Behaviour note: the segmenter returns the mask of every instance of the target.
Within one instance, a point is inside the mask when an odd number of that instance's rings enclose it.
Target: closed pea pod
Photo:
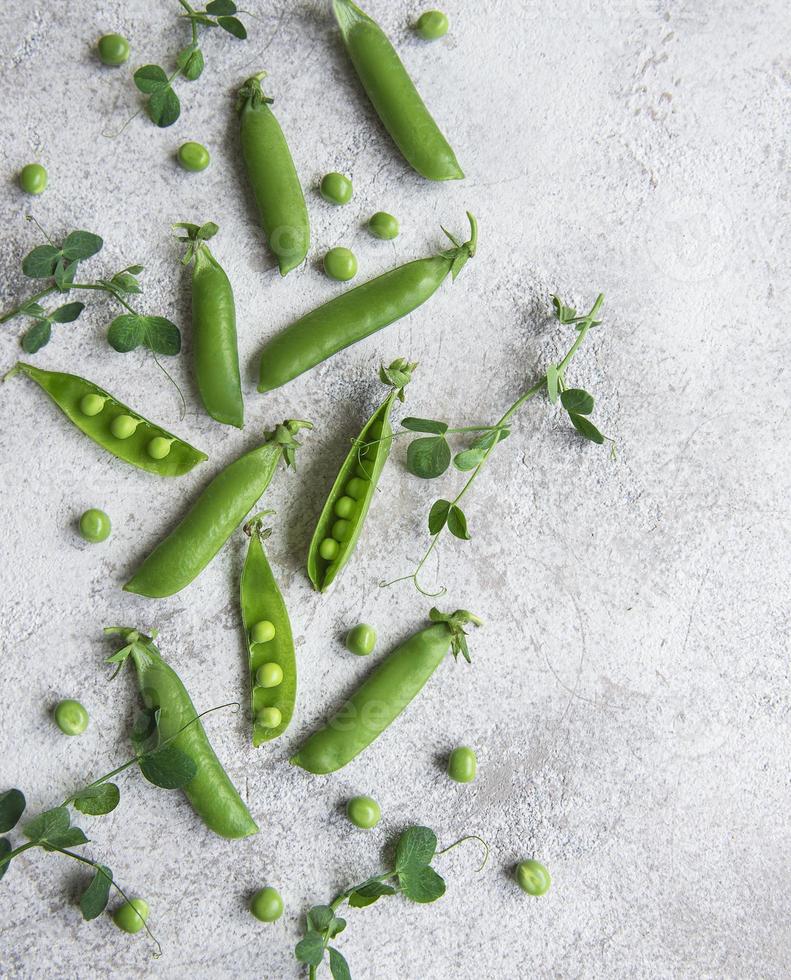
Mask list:
[[[471,229],[470,239],[463,244],[446,232],[454,247],[431,257],[411,262],[349,290],[300,318],[267,343],[261,355],[258,391],[265,392],[276,389],[344,349],[405,316],[430,299],[449,275],[454,281],[466,263],[475,253],[477,242],[477,221],[468,213]]]
[[[130,409],[94,383],[74,375],[43,370],[19,361],[5,376],[7,378],[19,372],[24,373],[39,385],[78,429],[100,446],[118,458],[137,467],[162,476],[179,476],[188,472],[197,464],[209,458],[205,454]],[[162,455],[162,449],[166,446],[168,451]]]
[[[124,590],[151,597],[163,597],[175,594],[190,584],[216,555],[269,485],[282,457],[288,466],[295,466],[295,454],[299,444],[293,436],[302,428],[313,428],[309,422],[288,420],[266,435],[266,441],[259,447],[243,455],[224,469],[208,484],[184,518],[144,561],[132,578],[124,586]]]
[[[462,179],[464,174],[451,147],[433,119],[396,51],[379,25],[350,0],[333,0],[333,9],[349,56],[364,88],[379,117],[406,160],[421,175],[432,180]]]
[[[373,414],[355,440],[340,469],[320,515],[309,548],[307,564],[308,575],[315,589],[324,592],[345,567],[353,554],[361,533],[383,469],[390,453],[393,435],[390,418],[396,400],[404,401],[404,389],[417,365],[399,358],[388,368],[381,367],[380,379],[392,388],[386,399]]]
[[[211,417],[222,423],[242,428],[244,423],[244,413],[238,354],[235,305],[232,288],[227,276],[205,243],[217,233],[217,224],[209,222],[200,226],[183,222],[174,227],[185,230],[184,241],[189,242],[183,262],[187,264],[194,261],[192,280],[192,323],[195,371],[197,383],[204,406]]]
[[[481,625],[480,619],[463,609],[447,616],[432,608],[430,615],[432,625],[413,635],[382,661],[336,714],[320,729],[310,736],[290,761],[313,774],[327,774],[342,768],[375,740],[403,711],[422,689],[450,650],[456,658],[460,652],[469,663],[464,626],[468,624]]]
[[[242,154],[258,208],[262,225],[270,248],[277,258],[281,275],[285,276],[303,261],[307,253],[310,237],[310,226],[304,195],[289,148],[281,128],[270,107],[274,100],[264,95],[260,84],[267,72],[262,72],[247,80],[239,91],[238,102]]]
[[[240,590],[241,608],[247,648],[250,677],[253,724],[252,738],[254,747],[278,737],[286,730],[292,718],[296,696],[297,676],[293,637],[288,613],[265,553],[263,541],[271,531],[262,527],[262,519],[268,512],[263,512],[245,525],[245,531],[250,539],[241,577]],[[261,623],[269,624],[272,629],[256,630]],[[269,720],[275,721],[275,725],[265,724]],[[267,639],[256,642],[260,636]]]
[[[209,828],[224,838],[237,839],[257,833],[258,827],[214,752],[188,693],[178,676],[162,658],[152,638],[127,627],[108,627],[104,633],[122,636],[125,646],[107,661],[121,665],[130,657],[136,670],[138,685],[146,707],[156,714],[156,727],[160,743],[167,742],[190,758],[196,767],[195,774],[183,789],[193,808]]]

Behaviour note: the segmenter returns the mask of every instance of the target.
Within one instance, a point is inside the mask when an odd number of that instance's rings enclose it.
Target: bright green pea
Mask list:
[[[346,809],[348,818],[354,825],[362,829],[371,829],[377,825],[381,818],[381,809],[378,803],[372,798],[368,796],[358,796],[349,800]]]
[[[127,439],[133,435],[141,421],[130,416],[122,414],[113,419],[110,426],[111,431],[114,436],[119,439]]]
[[[351,528],[351,524],[348,520],[340,519],[333,524],[331,535],[332,533],[332,538],[338,542],[343,542],[348,538]]]
[[[320,557],[326,561],[333,561],[337,556],[340,550],[338,542],[332,538],[326,538],[320,543],[319,550]]]
[[[158,435],[149,441],[146,448],[147,453],[153,460],[161,460],[167,457],[171,451],[172,440]]]
[[[47,188],[48,177],[46,169],[38,163],[25,165],[20,172],[18,179],[20,188],[27,193],[35,195],[41,194]]]
[[[97,47],[99,56],[102,63],[108,66],[118,66],[124,63],[128,60],[130,52],[130,45],[126,38],[119,34],[115,33],[110,33],[100,38]]]
[[[276,630],[274,624],[265,620],[255,623],[250,630],[250,639],[252,643],[263,643],[271,641],[276,636]]]
[[[282,712],[276,707],[265,707],[256,715],[256,723],[262,727],[268,729],[275,729],[281,724],[282,718]]]
[[[370,481],[364,479],[359,477],[353,477],[346,486],[345,491],[346,495],[356,500],[360,500],[366,495]]]
[[[181,145],[177,153],[177,157],[182,168],[190,172],[200,172],[204,170],[209,166],[210,160],[210,155],[207,149],[199,143],[192,141],[188,141]]]
[[[269,662],[260,666],[256,673],[256,683],[263,688],[274,688],[281,684],[283,680],[284,674],[282,669],[279,664],[273,662]]]
[[[335,513],[339,518],[346,519],[351,518],[355,511],[356,505],[356,501],[352,498],[348,496],[341,496],[336,502],[334,508]]]
[[[415,28],[418,34],[425,40],[435,40],[441,38],[448,32],[449,26],[449,20],[446,14],[439,11],[434,10],[424,12],[415,24]]]
[[[368,656],[374,649],[376,644],[377,636],[376,630],[368,624],[362,623],[352,628],[348,633],[346,637],[345,644],[349,651],[359,656]]]
[[[347,204],[351,199],[353,195],[353,188],[352,181],[344,175],[336,172],[332,172],[324,176],[320,185],[320,192],[323,198],[330,203],[341,205]]]
[[[274,887],[267,886],[256,893],[251,900],[250,911],[259,921],[270,923],[279,919],[283,912],[284,907],[282,897]]]
[[[149,916],[149,907],[146,901],[140,898],[134,898],[130,901],[125,903],[113,914],[113,921],[119,928],[128,933],[135,934],[144,928]]]
[[[98,415],[103,409],[106,400],[107,399],[95,393],[90,393],[83,396],[80,402],[80,411],[85,415],[91,417]]]
[[[96,508],[90,508],[81,515],[79,522],[79,532],[83,539],[92,543],[98,543],[107,539],[111,532],[111,522],[109,516],[101,510]]]
[[[326,274],[333,279],[344,282],[351,280],[356,275],[358,268],[357,259],[352,251],[343,247],[336,247],[327,252],[324,258],[324,269]]]
[[[459,783],[469,783],[475,780],[477,768],[477,758],[473,749],[462,746],[454,749],[450,754],[448,761],[448,774],[450,778]]]
[[[529,895],[538,897],[544,895],[549,889],[551,885],[550,875],[546,867],[536,860],[529,859],[521,862],[516,866],[515,876],[520,888]]]
[[[375,237],[382,240],[392,240],[399,236],[400,228],[398,219],[392,215],[386,212],[377,212],[369,219],[368,228],[371,234]]]
[[[89,722],[89,716],[87,711],[81,703],[72,699],[67,699],[58,703],[54,710],[53,715],[56,724],[63,733],[70,736],[81,735],[86,729]]]

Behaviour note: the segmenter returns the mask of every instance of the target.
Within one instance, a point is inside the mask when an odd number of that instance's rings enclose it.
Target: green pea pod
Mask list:
[[[20,372],[25,374],[38,384],[78,429],[117,458],[149,472],[168,477],[184,475],[199,463],[208,459],[207,455],[132,410],[94,383],[75,375],[44,370],[23,362],[19,362],[4,376],[4,380]],[[128,433],[118,438],[112,428],[118,419],[128,422]]]
[[[251,687],[251,702],[253,721],[252,746],[256,747],[283,734],[292,719],[296,699],[297,673],[293,638],[288,612],[266,556],[262,540],[271,532],[261,526],[262,514],[245,525],[245,532],[251,536],[241,578],[240,589],[241,607],[247,647]],[[269,622],[274,628],[274,636],[263,642],[255,642],[254,626]],[[265,664],[280,672],[280,679],[274,678],[276,683],[260,684],[257,674]],[[265,724],[260,720],[267,709],[276,709],[276,724]]]
[[[396,400],[404,401],[404,389],[417,365],[398,358],[389,368],[381,367],[380,376],[382,382],[391,386],[390,394],[373,414],[355,440],[341,467],[321,513],[309,549],[307,567],[309,577],[315,589],[322,592],[326,591],[352,557],[362,530],[382,472],[391,450],[393,433],[390,418]],[[332,557],[327,557],[321,551],[326,548]]]
[[[204,490],[184,518],[144,561],[132,578],[123,587],[125,591],[158,598],[173,595],[189,585],[215,556],[270,484],[282,456],[288,466],[295,466],[295,449],[300,445],[293,436],[302,428],[313,428],[309,422],[287,420],[267,436],[264,444],[240,457],[219,473]]]
[[[309,737],[290,761],[313,774],[326,774],[339,770],[364,750],[398,717],[421,690],[450,650],[456,658],[460,652],[470,662],[464,627],[469,622],[479,627],[482,621],[463,609],[446,616],[433,608],[430,613],[432,625],[413,635],[382,661],[343,706],[324,726]]]
[[[196,773],[183,789],[195,811],[211,830],[225,838],[238,839],[257,833],[259,829],[213,750],[194,706],[181,680],[163,659],[152,638],[125,627],[108,627],[104,633],[121,635],[126,645],[107,661],[121,665],[130,657],[136,669],[139,688],[147,708],[158,713],[157,729],[160,743],[166,742],[187,755],[197,767]]]
[[[269,247],[277,257],[281,275],[285,276],[302,262],[307,254],[310,238],[309,218],[303,192],[288,145],[278,122],[270,108],[273,100],[263,94],[261,83],[267,72],[262,72],[247,80],[239,91],[238,108],[240,115],[241,145],[243,157]]]
[[[333,9],[349,56],[364,88],[379,117],[406,160],[421,175],[432,180],[462,179],[464,174],[451,147],[433,119],[393,46],[379,25],[350,0],[333,0]]]
[[[241,428],[245,424],[238,354],[235,305],[232,287],[225,272],[216,260],[205,242],[217,233],[218,226],[210,221],[201,226],[189,223],[179,223],[173,227],[185,230],[185,236],[179,240],[188,242],[184,265],[194,261],[192,281],[192,333],[197,384],[204,405],[209,415],[219,422]]]
[[[278,388],[342,350],[405,316],[430,299],[450,274],[454,281],[466,263],[475,253],[477,242],[477,221],[468,211],[471,228],[471,239],[463,244],[446,232],[454,247],[434,256],[408,263],[348,291],[302,317],[272,339],[265,347],[261,356],[258,391],[265,392]]]

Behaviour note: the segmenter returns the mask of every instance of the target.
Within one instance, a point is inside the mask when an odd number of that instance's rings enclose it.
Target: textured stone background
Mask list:
[[[257,441],[261,429],[288,415],[314,419],[297,474],[279,476],[267,500],[278,512],[270,553],[290,608],[298,644],[300,695],[294,725],[278,744],[253,752],[244,715],[215,715],[206,728],[262,827],[256,839],[228,844],[210,836],[178,793],[157,791],[132,772],[122,778],[123,804],[108,818],[82,818],[93,855],[109,863],[129,892],[146,895],[165,955],[156,961],[144,936],[124,937],[107,918],[84,924],[72,903],[84,875],[53,855],[18,859],[2,884],[0,973],[9,977],[297,978],[292,952],[302,910],[379,867],[385,841],[410,821],[430,823],[444,843],[477,832],[493,845],[489,867],[476,876],[477,850],[462,847],[441,861],[449,893],[430,909],[395,900],[355,913],[341,944],[357,980],[469,980],[482,977],[786,977],[790,974],[789,669],[788,254],[789,69],[786,4],[682,0],[445,1],[453,32],[437,45],[421,44],[407,29],[422,5],[369,0],[368,9],[390,31],[467,172],[465,182],[433,187],[409,171],[382,132],[345,59],[325,2],[255,2],[249,42],[209,36],[204,79],[182,86],[183,118],[163,132],[139,118],[118,139],[106,139],[138,105],[130,72],[145,61],[165,60],[183,41],[174,3],[6,4],[0,48],[4,308],[28,292],[18,262],[40,238],[22,218],[30,210],[54,236],[76,226],[101,232],[107,245],[89,268],[107,273],[135,261],[145,264],[143,310],[170,316],[185,328],[185,356],[167,363],[189,398],[183,423],[173,391],[146,354],[116,355],[103,340],[114,306],[99,297],[76,325],[62,328],[36,363],[85,374],[207,450],[212,460],[180,481],[163,482],[107,457],[70,427],[32,383],[17,378],[0,392],[3,520],[0,785],[20,785],[38,810],[124,759],[137,698],[130,673],[109,686],[101,626],[118,621],[161,629],[161,646],[201,708],[244,697],[245,677],[236,593],[244,543],[238,535],[194,585],[167,602],[125,596],[119,585],[216,470]],[[464,423],[495,419],[570,339],[547,315],[550,293],[587,305],[599,289],[607,293],[606,321],[576,360],[569,379],[595,392],[599,425],[617,441],[617,457],[579,440],[558,411],[538,400],[525,411],[467,502],[473,542],[445,541],[428,578],[449,587],[442,606],[474,608],[487,622],[474,639],[474,666],[445,664],[417,704],[367,753],[333,778],[310,777],[286,764],[289,753],[370,666],[345,653],[338,636],[361,618],[379,626],[381,655],[423,622],[430,603],[406,584],[380,591],[379,580],[407,572],[424,547],[429,503],[459,487],[458,475],[429,486],[407,476],[398,443],[356,559],[331,597],[311,593],[303,569],[307,541],[340,454],[380,396],[376,365],[401,353],[420,361],[407,410]],[[439,223],[463,233],[465,208],[481,219],[480,256],[425,309],[268,397],[254,393],[254,362],[263,340],[338,289],[316,270],[325,249],[341,242],[358,251],[362,279],[440,246]],[[248,402],[245,432],[223,431],[200,412],[191,379],[187,280],[168,232],[171,221],[210,219],[222,226],[214,248],[235,286]],[[314,235],[308,265],[281,282],[263,248],[239,166],[232,92],[245,75],[264,67],[308,197]],[[542,901],[526,898],[508,877],[513,862],[534,854],[551,868],[555,886]],[[375,833],[355,831],[340,813],[344,799],[362,791],[377,796],[386,815]],[[92,713],[88,733],[68,741],[48,719],[52,704],[79,695]],[[275,926],[259,925],[245,909],[249,892],[267,882],[281,888],[288,912]],[[460,741],[479,748],[480,778],[469,788],[445,778],[442,757]],[[108,29],[126,33],[134,48],[129,67],[103,69],[90,47]],[[115,533],[100,547],[79,541],[74,520],[89,505],[107,508]],[[354,175],[355,200],[340,211],[314,192],[319,176],[334,168]],[[202,176],[180,172],[172,155],[190,137],[210,146],[214,163]],[[373,241],[360,225],[380,207],[400,215],[404,232],[393,245]],[[52,185],[40,200],[19,193],[14,174],[32,158],[46,163]],[[17,321],[0,336],[4,367],[19,355]]]

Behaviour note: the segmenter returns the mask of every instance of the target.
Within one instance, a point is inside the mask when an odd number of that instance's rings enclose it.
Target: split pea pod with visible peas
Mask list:
[[[278,388],[344,349],[405,316],[430,299],[449,275],[455,280],[469,259],[475,255],[478,232],[477,220],[468,212],[471,229],[470,239],[463,244],[445,231],[453,247],[431,257],[411,262],[349,290],[300,318],[267,343],[261,355],[258,391],[264,392]]]
[[[281,275],[285,276],[302,262],[307,254],[310,238],[310,226],[304,195],[288,144],[278,122],[270,108],[273,100],[264,94],[260,83],[267,72],[262,72],[247,80],[239,91],[237,107],[240,114],[241,145],[243,158],[269,247],[277,258]]]
[[[369,746],[404,710],[420,692],[450,650],[457,659],[459,652],[470,662],[464,626],[468,624],[481,625],[479,618],[463,609],[447,615],[433,608],[430,613],[432,625],[411,636],[382,661],[336,714],[324,726],[309,737],[290,761],[313,774],[327,774],[339,770]]]
[[[244,414],[238,353],[235,306],[232,288],[225,272],[216,260],[205,241],[217,234],[218,226],[210,221],[200,226],[189,223],[181,223],[173,226],[184,231],[185,235],[181,240],[188,243],[183,261],[185,265],[194,261],[192,280],[192,323],[195,371],[198,388],[207,413],[218,422],[243,428]]]
[[[451,147],[432,117],[393,46],[379,25],[350,0],[333,0],[333,9],[350,59],[371,102],[385,127],[408,163],[421,175],[432,180],[462,179],[464,174]]]
[[[296,450],[300,445],[294,437],[301,428],[312,428],[311,422],[287,420],[266,435],[265,442],[228,465],[206,487],[183,519],[143,562],[131,579],[123,586],[123,590],[154,598],[170,596],[182,590],[196,578],[216,555],[268,487],[276,471],[279,461],[284,458],[287,466],[294,467]]]
[[[307,564],[308,575],[315,589],[322,592],[328,588],[344,568],[352,556],[361,533],[383,469],[391,450],[393,434],[390,418],[396,400],[404,401],[404,389],[417,365],[399,358],[387,368],[381,367],[380,378],[383,383],[390,386],[390,393],[368,421],[354,442],[341,467],[318,520],[309,549]]]
[[[125,646],[107,660],[120,666],[130,657],[136,671],[139,689],[146,707],[156,718],[156,735],[160,744],[166,742],[189,757],[196,767],[195,774],[183,789],[194,810],[212,831],[228,839],[242,838],[258,832],[257,826],[215,753],[188,693],[179,677],[163,659],[153,640],[156,635],[150,637],[127,627],[107,627],[104,633],[120,636]]]
[[[195,466],[209,457],[205,454],[164,429],[150,422],[92,382],[72,374],[47,371],[19,361],[4,377],[7,378],[21,372],[37,383],[77,428],[104,449],[125,462],[161,476],[182,476]]]
[[[252,746],[258,746],[283,734],[291,720],[295,706],[297,679],[294,643],[288,612],[265,553],[263,541],[271,532],[262,525],[263,517],[272,512],[267,510],[249,521],[244,528],[250,539],[241,577],[240,590],[242,618],[245,631],[251,687],[251,701],[253,720]]]

